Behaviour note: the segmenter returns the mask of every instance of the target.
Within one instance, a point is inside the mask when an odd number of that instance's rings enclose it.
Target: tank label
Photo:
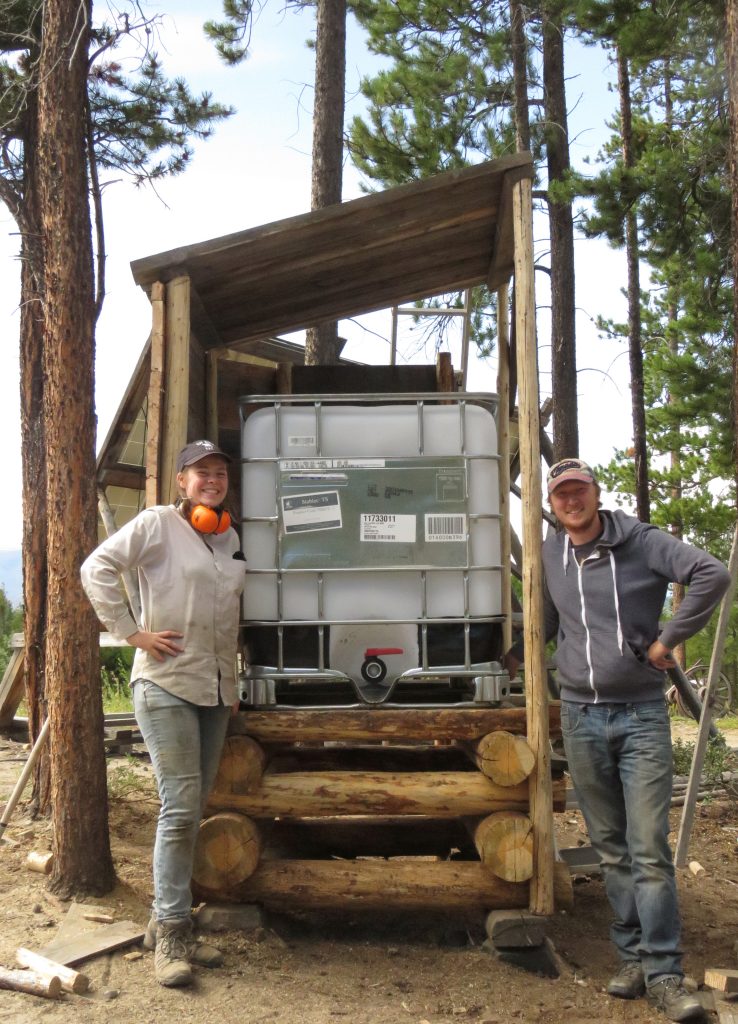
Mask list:
[[[285,533],[290,534],[342,528],[340,499],[337,491],[324,491],[326,492],[306,493],[282,498],[282,514]]]
[[[279,468],[281,472],[296,471],[302,472],[338,469],[364,469],[383,468],[387,460],[375,458],[301,458],[299,459],[284,459],[279,461]]]
[[[430,542],[464,542],[466,538],[466,516],[462,514],[425,514],[425,541]]]
[[[365,542],[416,543],[416,515],[379,513],[361,513],[360,518],[360,541]]]

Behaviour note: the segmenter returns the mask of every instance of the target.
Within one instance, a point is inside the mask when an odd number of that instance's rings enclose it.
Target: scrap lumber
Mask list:
[[[727,995],[733,995],[738,993],[738,971],[726,969],[710,969],[705,971],[704,983],[707,987]]]
[[[34,972],[25,970],[9,970],[0,966],[0,989],[12,990],[40,996],[45,998],[56,999],[61,995],[62,984],[59,978],[55,976],[48,978]]]
[[[53,940],[38,952],[43,956],[67,966],[72,966],[105,952],[109,952],[141,941],[144,935],[145,928],[130,921],[120,921],[107,925],[101,925],[85,920],[84,914],[107,913],[109,908],[83,904],[73,903]]]
[[[53,852],[47,852],[42,853],[35,851],[30,851],[27,856],[24,863],[27,868],[36,872],[46,875],[50,874],[53,866]]]
[[[58,978],[64,991],[79,994],[87,991],[89,987],[89,978],[84,974],[23,947],[19,947],[16,952],[16,959],[21,966],[29,968],[34,972],[47,979]]]

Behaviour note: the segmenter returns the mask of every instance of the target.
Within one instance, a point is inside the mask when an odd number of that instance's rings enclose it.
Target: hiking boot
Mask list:
[[[639,960],[628,960],[622,962],[618,971],[610,980],[606,990],[609,995],[623,999],[635,999],[641,997],[644,993],[646,988],[642,966]]]
[[[187,919],[161,923],[157,926],[154,964],[156,980],[162,985],[168,987],[178,987],[188,985],[192,979],[192,973],[188,958],[187,938],[191,930],[191,922]]]
[[[705,1021],[705,1011],[698,998],[689,992],[684,986],[682,978],[678,976],[668,975],[649,985],[646,992],[648,1000],[671,1020],[676,1022],[695,1021]]]
[[[209,968],[219,967],[223,965],[224,957],[220,950],[210,944],[198,941],[192,933],[192,924],[191,921],[189,933],[185,935],[185,941],[187,945],[188,961],[192,964]],[[152,915],[148,922],[143,942],[144,949],[152,950],[156,949],[157,929],[157,919]]]

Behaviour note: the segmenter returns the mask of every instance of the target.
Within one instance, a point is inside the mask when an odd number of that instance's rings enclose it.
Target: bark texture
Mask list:
[[[555,202],[550,195],[548,203],[551,243],[552,360],[553,430],[553,456],[556,461],[579,454],[575,336],[575,294],[573,218],[570,202]],[[559,0],[549,0],[543,7],[543,72],[547,129],[546,142],[549,186],[564,179],[570,167],[564,67],[564,33]]]
[[[650,502],[648,484],[648,465],[645,412],[640,293],[638,226],[635,208],[626,213],[625,234],[626,245],[629,351],[635,480],[636,514],[644,522],[650,522]],[[632,118],[629,69],[626,56],[618,49],[618,83],[620,106],[623,162],[626,168],[632,167],[634,161],[632,149]]]
[[[311,209],[316,210],[342,201],[343,130],[345,98],[346,30],[346,0],[319,0],[317,6],[316,29],[316,57],[312,160]],[[324,365],[337,362],[342,345],[338,338],[338,326],[335,321],[309,328],[306,334],[305,365]]]
[[[80,585],[79,566],[96,541],[96,495],[94,449],[94,310],[91,229],[87,191],[86,132],[86,76],[91,3],[78,0],[56,0],[45,5],[38,102],[39,205],[44,253],[43,419],[47,458],[46,471],[48,570],[46,658],[46,695],[50,720],[51,798],[54,831],[52,889],[60,895],[99,894],[110,890],[114,877],[107,827],[107,799],[97,621]]]
[[[733,329],[734,343],[733,366],[733,408],[735,445],[734,460],[737,488],[738,486],[738,0],[726,0],[725,24],[726,28],[726,61],[729,91],[730,132],[729,137],[729,158],[732,200],[731,208],[733,287]]]

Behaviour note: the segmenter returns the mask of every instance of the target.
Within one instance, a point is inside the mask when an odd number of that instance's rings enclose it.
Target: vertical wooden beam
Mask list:
[[[543,620],[543,588],[541,516],[542,500],[538,373],[536,341],[532,219],[532,186],[530,178],[525,177],[513,184],[513,207],[517,356],[519,396],[520,459],[523,503],[523,598],[526,699],[528,741],[536,756],[536,767],[530,778],[530,810],[534,833],[534,873],[530,886],[530,911],[542,915],[550,915],[554,908],[553,879],[553,822],[548,723],[548,703]]]
[[[509,414],[510,364],[508,307],[509,285],[505,283],[497,290],[498,358],[498,375],[497,379],[498,407],[497,421],[498,431],[500,528],[502,576],[501,581],[501,609],[504,616],[503,629],[503,650],[508,651],[512,644],[512,618],[510,507],[510,418]]]
[[[206,437],[218,446],[219,443],[218,410],[218,386],[220,350],[216,349],[211,349],[206,352],[205,359],[205,407]]]
[[[292,370],[293,364],[286,362],[278,362],[276,370],[276,381],[275,385],[277,394],[292,394]]]
[[[451,360],[451,354],[448,352],[438,352],[436,364],[436,381],[437,391],[442,392],[450,392],[454,390],[454,379],[453,366]]]
[[[159,498],[162,503],[173,501],[177,494],[176,481],[176,456],[187,441],[189,392],[190,352],[190,279],[186,275],[172,280],[166,287],[166,303],[165,320],[163,422],[159,485]]]
[[[165,284],[155,281],[151,289],[152,323],[150,354],[150,370],[147,409],[147,422],[145,460],[145,506],[149,507],[159,503],[161,424],[165,339]]]

